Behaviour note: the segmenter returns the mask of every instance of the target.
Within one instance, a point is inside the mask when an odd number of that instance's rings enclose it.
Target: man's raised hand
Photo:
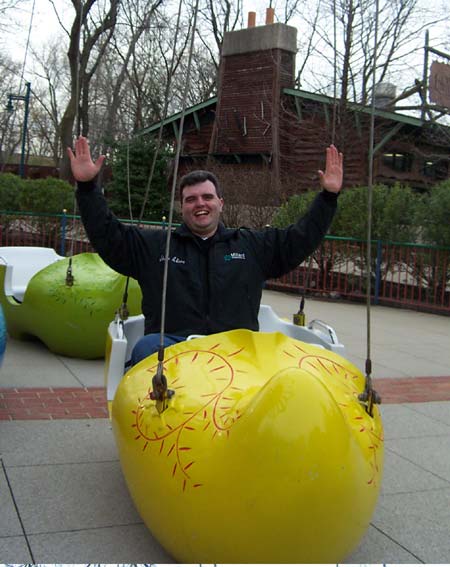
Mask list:
[[[93,162],[90,151],[88,139],[80,135],[75,141],[74,150],[74,153],[71,148],[67,148],[67,152],[70,159],[72,173],[76,181],[89,181],[95,178],[98,174],[102,166],[105,159],[104,155],[99,156],[97,160]]]
[[[330,192],[337,193],[339,192],[342,186],[343,178],[343,154],[339,152],[335,146],[331,145],[326,150],[326,165],[325,172],[320,170],[318,171],[322,188]]]

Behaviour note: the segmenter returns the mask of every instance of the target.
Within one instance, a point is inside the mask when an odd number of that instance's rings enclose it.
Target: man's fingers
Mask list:
[[[331,165],[337,164],[339,160],[338,156],[338,153],[336,148],[334,145],[330,145],[327,149],[327,158],[329,158],[329,161]]]
[[[337,150],[337,149],[333,144],[326,148],[326,155],[327,163],[331,166],[337,166],[341,168],[342,168],[343,162],[343,154]]]
[[[106,156],[104,155],[100,155],[98,159],[96,160],[95,164],[98,169],[99,170],[100,170],[105,160]]]
[[[83,136],[79,136],[75,141],[75,154],[79,156],[89,154],[89,145],[87,140],[88,139]]]

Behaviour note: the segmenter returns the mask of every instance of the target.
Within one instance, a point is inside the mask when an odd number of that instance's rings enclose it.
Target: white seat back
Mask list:
[[[130,360],[132,351],[138,339],[144,335],[144,315],[130,316],[125,322],[117,317],[108,327],[107,348],[107,353],[105,359],[105,365],[104,376],[108,403],[113,400],[116,390],[123,376],[127,364]]]
[[[336,334],[333,328],[318,320],[311,321],[307,326],[299,326],[278,317],[270,305],[261,305],[259,313],[260,332],[271,332],[278,331],[288,336],[307,343],[316,345],[338,353],[344,356],[344,346],[339,342]]]
[[[105,365],[105,378],[108,401],[112,401],[117,387],[123,377],[125,366],[130,360],[132,351],[137,341],[144,333],[144,318],[142,314],[137,316],[129,317],[126,321],[116,320],[109,325],[108,334],[110,353],[106,358]],[[278,317],[270,305],[261,305],[258,318],[261,332],[280,332],[288,336],[310,344],[313,344],[345,356],[345,346],[339,342],[334,329],[319,321],[313,321],[306,327],[295,325]]]
[[[5,296],[12,296],[19,301],[22,301],[29,282],[35,274],[52,263],[64,258],[57,254],[54,249],[42,247],[12,246],[14,247],[0,247],[0,264],[6,265],[4,289]]]

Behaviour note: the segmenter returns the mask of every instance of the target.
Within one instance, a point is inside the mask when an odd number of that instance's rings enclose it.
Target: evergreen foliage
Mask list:
[[[0,174],[0,210],[9,211],[15,211],[19,210],[19,202],[20,196],[24,182],[19,176],[9,173]]]
[[[55,178],[37,179],[23,179],[16,175],[8,173],[6,174],[0,174],[0,210],[9,211],[20,211],[46,213],[62,213],[63,209],[67,209],[69,213],[73,207],[74,199],[74,192],[73,187],[66,182]]]
[[[280,207],[272,220],[272,226],[280,228],[288,226],[294,223],[306,213],[317,194],[317,191],[309,191],[305,193],[294,195],[285,203]]]
[[[424,243],[440,246],[450,247],[450,180],[446,180],[432,188],[429,193],[424,195],[419,205],[417,217],[417,224],[422,227],[422,238]]]
[[[44,213],[61,213],[65,208],[69,214],[73,213],[74,201],[74,188],[65,181],[51,177],[44,179],[28,179],[24,180],[23,187],[20,196],[19,203],[21,211],[30,211]]]
[[[415,222],[417,211],[420,201],[420,195],[409,187],[396,184],[391,187],[382,184],[373,186],[372,199],[372,209],[371,232],[373,240],[412,242],[417,240],[418,233]],[[339,198],[339,204],[338,213],[331,229],[332,234],[338,236],[349,236],[360,239],[367,239],[368,215],[368,191],[366,187],[356,187],[344,191]]]
[[[112,180],[107,186],[108,202],[111,208],[118,217],[125,218],[130,218],[129,201],[130,197],[132,215],[135,220],[139,218],[149,179],[155,148],[155,140],[139,137],[127,143],[122,143],[115,146],[112,157]],[[145,209],[142,220],[161,221],[163,216],[168,216],[170,204],[170,190],[168,181],[169,169],[172,153],[168,148],[160,148],[158,155]],[[128,176],[130,190],[128,195]]]
[[[412,242],[417,240],[418,231],[416,227],[417,213],[422,197],[408,187],[397,184],[391,187],[383,185],[377,185],[373,187],[372,200],[372,239]],[[330,233],[334,236],[352,237],[363,240],[367,238],[368,214],[368,192],[366,187],[356,187],[343,191],[339,198],[338,210],[330,229]],[[304,194],[292,196],[287,203],[282,206],[274,218],[273,225],[281,227],[286,226],[294,222],[307,211],[317,192],[312,191]]]

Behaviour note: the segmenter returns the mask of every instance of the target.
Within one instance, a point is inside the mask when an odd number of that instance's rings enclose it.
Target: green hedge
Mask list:
[[[24,179],[12,174],[9,173],[5,174],[0,174],[0,210],[7,211],[21,211],[45,213],[61,213],[64,208],[70,212],[72,211],[74,202],[74,191],[72,186],[66,182],[55,178],[37,179]]]
[[[450,246],[450,179],[434,187],[425,193],[419,193],[406,186],[396,184],[390,187],[383,185],[374,185],[372,195],[372,240],[405,242],[443,246]],[[368,194],[367,187],[354,187],[343,191],[339,198],[338,210],[329,232],[334,236],[352,237],[363,240],[367,238],[368,214]],[[279,210],[272,221],[273,226],[284,227],[294,222],[307,211],[317,191],[312,191],[299,195],[292,196]]]

